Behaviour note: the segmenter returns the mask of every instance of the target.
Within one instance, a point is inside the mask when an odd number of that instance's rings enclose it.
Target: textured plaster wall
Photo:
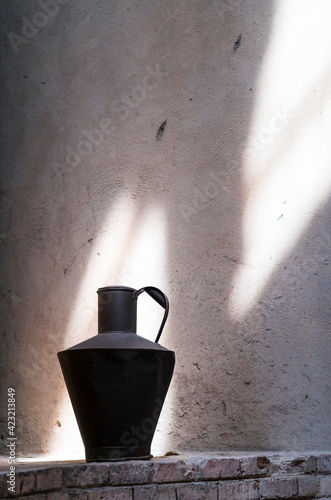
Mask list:
[[[1,431],[4,455],[7,451],[7,387],[16,388],[18,452],[24,456],[50,452],[64,458],[84,454],[55,353],[97,333],[96,288],[107,285],[158,286],[168,294],[172,311],[160,343],[176,351],[177,363],[174,378],[154,442],[154,453],[183,450],[325,449],[331,446],[329,257],[330,241],[330,57],[330,10],[329,1],[213,0],[147,1],[23,0],[1,3],[2,66],[1,71],[2,158],[1,253]],[[162,311],[142,296],[138,332],[153,339]]]

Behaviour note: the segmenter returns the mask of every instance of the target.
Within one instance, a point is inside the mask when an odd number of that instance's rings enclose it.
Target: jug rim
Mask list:
[[[97,293],[107,291],[121,290],[122,291],[131,291],[133,292],[137,290],[135,289],[130,287],[117,285],[118,286],[109,286],[98,288]]]

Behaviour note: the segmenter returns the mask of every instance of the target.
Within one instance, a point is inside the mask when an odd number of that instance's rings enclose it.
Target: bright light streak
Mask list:
[[[258,86],[257,97],[251,130],[251,135],[244,160],[244,171],[243,180],[245,193],[243,223],[243,258],[234,280],[230,304],[231,315],[238,319],[244,317],[255,304],[276,267],[295,245],[317,212],[328,199],[331,189],[331,150],[330,146],[331,102],[329,95],[329,81],[331,62],[331,39],[329,35],[329,27],[331,20],[331,3],[323,0],[315,2],[304,0],[282,0],[276,8],[275,22]]]
[[[118,199],[104,221],[101,229],[98,235],[93,241],[90,254],[86,265],[82,264],[83,275],[77,293],[71,316],[68,322],[66,334],[66,342],[68,346],[90,337],[97,327],[97,289],[104,286],[121,284],[119,279],[120,275],[120,270],[125,260],[125,250],[131,243],[131,232],[136,223],[134,206],[128,195],[122,195]]]
[[[151,206],[143,217],[142,222],[136,229],[132,236],[132,242],[129,247],[125,266],[122,272],[122,277],[121,282],[129,286],[133,286],[138,289],[144,286],[152,285],[160,288],[166,290],[166,255],[165,251],[166,247],[166,223],[165,218],[161,210],[155,206]],[[164,310],[151,298],[146,294],[141,294],[138,300],[138,318],[137,329],[139,333],[150,340],[154,341],[157,333],[159,323],[161,322]]]

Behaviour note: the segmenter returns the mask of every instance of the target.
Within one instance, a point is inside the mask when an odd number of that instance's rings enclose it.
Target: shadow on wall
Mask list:
[[[283,260],[277,264],[258,299],[245,318],[246,330],[242,330],[241,340],[244,345],[250,344],[250,357],[246,353],[242,358],[253,367],[251,383],[247,387],[247,398],[253,401],[263,400],[251,413],[241,411],[243,427],[252,425],[252,420],[256,417],[260,406],[266,425],[266,439],[263,444],[266,449],[324,449],[330,448],[329,431],[331,426],[329,377],[330,373],[330,306],[329,302],[330,282],[329,257],[330,237],[330,202],[321,205],[307,230],[302,234],[297,245],[290,249]]]
[[[325,325],[322,319],[326,304],[315,317],[321,328],[313,330],[314,321],[296,305],[303,298],[295,283],[308,277],[304,266],[314,260],[314,273],[321,270],[313,256],[320,233],[308,232],[277,266],[260,295],[258,307],[254,307],[240,320],[234,317],[229,303],[238,267],[245,261],[244,217],[248,194],[242,165],[259,93],[258,84],[268,45],[274,15],[274,2],[259,0],[172,2],[96,1],[92,13],[89,2],[60,4],[32,37],[25,20],[41,24],[33,1],[2,7],[6,39],[4,57],[7,79],[2,81],[6,105],[5,158],[7,168],[3,177],[3,207],[8,225],[3,231],[3,311],[4,315],[2,391],[13,385],[17,392],[18,429],[20,454],[26,455],[55,451],[64,459],[77,453],[78,434],[73,438],[74,421],[68,400],[63,407],[65,389],[55,353],[96,333],[96,288],[116,283],[136,287],[154,285],[164,289],[171,301],[171,315],[162,343],[177,352],[176,372],[159,432],[157,450],[267,449],[320,447],[324,443],[327,420],[326,406],[320,400],[327,392],[326,385],[308,382],[319,359],[318,377],[325,377]],[[325,281],[312,274],[313,288],[306,287],[305,305],[318,289],[323,298]],[[316,341],[321,346],[317,353],[307,349]],[[322,415],[314,427],[314,408]],[[2,435],[6,436],[4,417]],[[319,224],[326,224],[321,214]]]

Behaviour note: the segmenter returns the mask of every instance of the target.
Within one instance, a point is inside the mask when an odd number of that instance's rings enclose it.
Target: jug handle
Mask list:
[[[159,340],[169,313],[169,301],[166,295],[162,291],[155,287],[151,286],[147,286],[133,292],[133,296],[136,300],[141,293],[145,291],[160,305],[165,309],[165,311],[155,342],[157,344]]]

